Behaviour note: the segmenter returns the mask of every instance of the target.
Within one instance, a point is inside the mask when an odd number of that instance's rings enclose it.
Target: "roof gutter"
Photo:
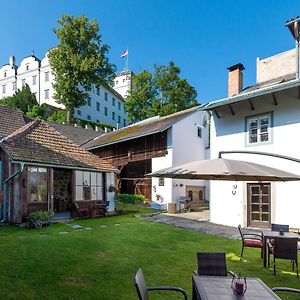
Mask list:
[[[38,166],[43,167],[47,167],[63,169],[76,170],[86,171],[95,172],[111,172],[118,173],[118,170],[114,169],[110,170],[104,169],[99,170],[99,169],[88,168],[80,167],[75,167],[65,166],[52,164],[40,163],[28,162],[24,162],[14,161],[13,159],[12,163],[23,163],[27,165]]]
[[[18,176],[23,172],[25,164],[24,162],[13,162],[11,163],[19,164],[20,168],[14,173],[4,180],[4,193],[3,212],[3,219],[0,221],[5,223],[10,216],[9,197],[8,196],[8,188],[9,182],[13,180],[14,178]]]
[[[276,92],[280,91],[299,86],[300,84],[300,79],[296,79],[286,82],[280,83],[265,87],[250,92],[244,93],[242,93],[235,96],[234,97],[226,98],[216,101],[208,103],[201,109],[205,110],[209,110],[230,104],[236,103],[244,100]]]

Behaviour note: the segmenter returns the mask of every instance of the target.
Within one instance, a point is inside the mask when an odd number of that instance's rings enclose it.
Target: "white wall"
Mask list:
[[[279,105],[275,106],[270,95],[260,98],[254,102],[255,111],[251,111],[249,104],[246,100],[241,104],[236,104],[234,108],[236,115],[232,116],[227,108],[217,111],[222,116],[219,120],[214,114],[211,130],[211,158],[217,158],[219,151],[240,150],[258,151],[275,153],[293,157],[300,159],[300,155],[298,138],[300,130],[300,104],[296,89],[276,93],[278,104]],[[211,188],[210,206],[211,210],[211,221],[217,223],[235,226],[239,224],[246,226],[247,216],[246,206],[247,204],[246,182],[225,182],[211,181]],[[300,182],[277,182],[271,184],[271,207],[272,211],[271,220],[272,223],[285,223],[295,228],[300,228],[300,220],[299,216],[300,206]],[[246,146],[245,118],[253,115],[262,114],[260,113],[272,112],[274,125],[272,131],[272,143],[258,146]],[[223,155],[224,158],[233,159],[238,159],[257,163],[285,170],[293,173],[300,174],[300,164],[286,160],[270,157],[254,155],[236,154]],[[232,196],[233,184],[237,184],[236,195]]]
[[[152,158],[152,172],[165,168],[177,165],[196,160],[206,159],[208,155],[208,143],[208,125],[204,128],[202,128],[202,138],[198,137],[198,126],[203,125],[203,121],[208,119],[203,117],[203,115],[208,113],[201,111],[196,111],[175,123],[168,131],[168,153],[166,157]],[[179,209],[179,198],[186,195],[186,185],[206,186],[206,199],[208,199],[209,189],[208,181],[198,180],[188,180],[165,178],[164,181],[164,186],[159,186],[159,182],[158,178],[152,178],[152,201],[156,201],[155,195],[158,194],[162,195],[163,199],[163,203],[177,203],[177,209]]]
[[[163,204],[167,205],[167,204],[172,202],[172,179],[168,178],[164,178],[164,186],[159,186],[159,179],[154,177],[152,177],[152,201],[157,202],[156,196],[157,194],[162,196],[160,202]],[[152,161],[152,172],[165,168],[173,166],[172,165],[173,150],[172,145],[172,129],[168,129],[168,153],[166,156],[162,157],[153,158]]]

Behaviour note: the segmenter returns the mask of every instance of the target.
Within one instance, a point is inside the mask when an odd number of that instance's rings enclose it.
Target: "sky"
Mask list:
[[[17,65],[25,57],[34,53],[38,58],[42,59],[48,49],[57,45],[58,41],[53,29],[59,27],[57,20],[64,14],[76,16],[84,15],[91,19],[96,19],[99,24],[103,42],[111,47],[108,55],[111,63],[116,64],[118,72],[125,68],[125,59],[120,57],[122,52],[128,48],[129,69],[136,73],[146,70],[152,72],[154,64],[159,65],[166,65],[172,60],[181,70],[181,77],[186,79],[190,84],[196,88],[198,94],[197,99],[201,104],[227,97],[227,85],[228,67],[240,62],[245,66],[244,75],[244,87],[254,84],[256,80],[256,59],[268,57],[295,47],[295,43],[289,31],[285,26],[285,22],[300,15],[300,0],[125,0],[52,0],[48,1],[34,0],[0,0],[0,31],[1,35],[0,52],[0,66],[7,64],[9,56],[15,55]]]

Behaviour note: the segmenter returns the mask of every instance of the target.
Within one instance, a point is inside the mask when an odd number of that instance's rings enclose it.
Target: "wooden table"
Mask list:
[[[259,300],[257,299],[268,300],[275,299],[280,300],[280,298],[267,286],[258,278],[247,278],[247,290],[243,296],[238,296],[234,294],[231,288],[231,284],[232,278],[224,276],[192,276],[192,286],[193,290],[192,299],[195,300],[232,300],[238,299],[239,300]]]
[[[284,234],[280,236],[280,232],[276,231],[264,230],[262,231],[263,245],[263,263],[264,267],[267,267],[267,240],[276,237],[282,237],[291,238],[295,237],[299,238],[300,237],[297,233],[291,232],[284,232]]]

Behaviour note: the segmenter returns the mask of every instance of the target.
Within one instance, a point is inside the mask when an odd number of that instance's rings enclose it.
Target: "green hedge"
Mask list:
[[[127,204],[140,204],[144,202],[145,200],[145,199],[144,195],[132,194],[118,194],[117,196],[117,200],[122,203]]]

